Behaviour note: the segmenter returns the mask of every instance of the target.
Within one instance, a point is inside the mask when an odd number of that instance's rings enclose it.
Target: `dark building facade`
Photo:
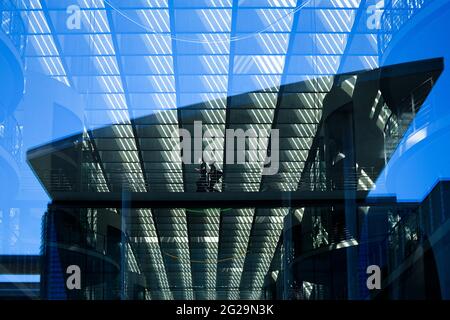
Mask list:
[[[421,204],[400,204],[387,207],[358,206],[357,231],[356,237],[349,233],[344,224],[333,216],[337,210],[327,207],[309,209],[311,213],[295,211],[284,220],[287,225],[283,238],[286,250],[283,263],[284,275],[273,289],[273,294],[280,298],[297,299],[348,299],[349,286],[354,285],[355,299],[390,299],[411,300],[441,299],[446,297],[448,278],[446,271],[448,264],[448,228],[449,182],[443,181],[437,184]],[[368,277],[367,268],[373,264],[381,268],[381,290],[368,290],[366,284]],[[350,270],[354,271],[353,278],[349,274]],[[354,269],[350,269],[353,262]]]

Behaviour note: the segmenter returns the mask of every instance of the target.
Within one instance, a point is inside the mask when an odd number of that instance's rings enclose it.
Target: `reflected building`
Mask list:
[[[72,1],[50,0],[1,0],[0,11],[0,250],[0,298],[94,299],[449,299],[448,254],[448,182],[437,182],[423,201],[405,202],[376,190],[396,182],[425,144],[438,142],[446,112],[430,108],[430,98],[447,102],[446,72],[441,75],[450,52],[441,39],[447,39],[449,4],[447,0],[345,1],[199,1],[173,0],[124,2],[119,0],[77,2],[81,13],[80,28],[69,29],[67,7]],[[382,273],[382,290],[367,290],[367,266],[378,265]],[[257,141],[247,137],[242,146],[226,138],[227,130],[257,131]],[[214,150],[214,165],[221,178],[208,175],[213,164],[201,168],[198,150]],[[67,289],[68,266],[81,267],[81,290]],[[41,230],[38,222],[50,198],[42,223],[42,247],[26,233]],[[30,256],[9,255],[20,247]],[[6,283],[2,275],[23,277]],[[275,164],[275,174],[266,174],[269,167]]]
[[[279,130],[279,171],[272,175],[262,175],[265,159],[273,152],[266,143],[263,158],[247,156],[244,163],[219,163],[224,175],[219,192],[196,192],[200,165],[193,159],[186,164],[183,157],[170,157],[172,150],[178,151],[179,137],[174,139],[170,132],[170,111],[163,111],[125,123],[88,131],[28,151],[28,161],[52,200],[44,219],[42,289],[45,299],[360,299],[384,297],[406,298],[408,294],[420,296],[422,286],[429,284],[434,295],[439,291],[439,284],[425,278],[413,291],[407,288],[413,282],[400,279],[408,275],[398,271],[412,254],[436,270],[438,264],[430,262],[427,253],[417,253],[431,236],[418,231],[417,217],[433,215],[424,209],[427,203],[398,203],[394,197],[370,197],[369,192],[442,72],[443,59],[433,59],[328,77],[283,86],[283,103],[270,126]],[[264,124],[264,118],[252,116],[255,108],[251,99],[257,92],[230,97],[234,104],[226,128],[238,127],[240,121]],[[186,128],[194,135],[194,120],[209,121],[200,104],[178,110],[182,117],[175,129]],[[384,290],[375,293],[368,290],[366,268],[374,263],[383,269]],[[77,264],[82,270],[82,290],[68,290],[66,286],[66,267]],[[304,131],[314,114],[318,122],[310,136]],[[247,139],[244,152],[248,154],[260,152]],[[420,271],[413,263],[413,271],[433,277],[437,272]],[[322,96],[321,108],[314,104],[312,97]],[[196,145],[194,140],[189,151],[194,154]],[[231,142],[221,136],[224,144]]]

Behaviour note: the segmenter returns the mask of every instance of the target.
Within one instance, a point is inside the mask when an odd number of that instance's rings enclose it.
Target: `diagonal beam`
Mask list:
[[[285,92],[287,85],[286,83],[287,79],[287,74],[290,66],[291,60],[290,54],[293,50],[295,43],[295,36],[294,31],[297,30],[299,20],[300,10],[294,14],[291,30],[290,32],[288,46],[286,51],[285,60],[283,71],[280,81],[280,87],[278,92],[276,104],[271,128],[271,132],[275,129],[277,129],[278,123],[278,117],[281,106],[282,98]],[[260,193],[264,185],[264,183],[267,178],[263,176],[260,183]],[[271,135],[269,138],[267,153],[271,148]],[[303,1],[301,0],[297,0],[297,8]]]
[[[116,58],[116,62],[118,66],[119,71],[123,89],[127,105],[128,113],[130,113],[129,107],[131,106],[131,100],[129,94],[128,85],[126,79],[120,52],[120,48],[118,42],[115,27],[113,20],[112,13],[113,8],[110,6],[109,2],[104,2],[107,17]],[[145,173],[145,168],[138,133],[136,127],[135,120],[130,116],[130,121],[137,150],[138,157],[140,165],[142,175],[145,185],[145,189],[148,193],[150,187],[149,182]],[[154,225],[156,234],[158,239],[158,247],[162,255],[161,246],[161,240],[159,234],[158,227],[156,221],[154,221]],[[154,212],[150,211],[151,216],[152,214],[152,219],[154,219]],[[167,268],[166,273],[167,275]]]
[[[226,130],[229,128],[231,111],[230,112],[230,108],[232,101],[232,89],[233,77],[234,63],[235,41],[231,41],[235,37],[236,31],[239,0],[233,0],[231,9],[232,11],[231,21],[230,36],[230,43],[228,64],[228,83],[226,103],[225,120],[225,127],[223,149],[224,147],[223,154],[222,162],[223,164],[222,169],[223,173],[222,182],[222,192],[224,192],[226,187],[226,176],[227,172],[226,157],[227,142],[225,136],[226,138]],[[219,237],[219,243],[217,251],[217,261],[221,258],[222,252],[222,247],[224,235],[223,230],[224,223],[223,218],[224,214],[221,209],[219,216],[219,229],[218,233]],[[216,298],[218,295],[218,290],[220,283],[220,277],[219,272],[221,272],[219,266],[216,266]]]
[[[61,45],[57,36],[56,35],[58,34],[55,28],[52,20],[45,0],[40,0],[41,7],[43,12],[49,28],[51,32],[51,35],[57,51],[64,70],[65,70],[68,81],[70,85],[70,87],[75,88],[75,86],[72,78],[69,76],[68,71],[69,69],[66,61],[62,54],[63,51]]]
[[[172,50],[173,69],[175,85],[176,103],[178,123],[179,129],[182,129],[183,125],[182,121],[181,102],[180,95],[181,97],[180,87],[180,83],[178,77],[178,61],[177,57],[178,53],[176,35],[175,12],[174,4],[174,0],[168,0],[169,15],[171,35],[172,41],[171,40]],[[185,164],[183,161],[181,162],[182,172],[183,190],[186,190],[186,171]],[[181,142],[181,136],[180,138],[180,144]]]
[[[136,145],[137,153],[140,165],[142,175],[145,185],[145,189],[149,192],[149,183],[146,175],[144,169],[145,168],[139,138],[136,127],[135,121],[132,117],[130,113],[131,100],[130,99],[127,82],[126,80],[119,47],[116,33],[112,15],[112,11],[113,9],[108,2],[104,3],[108,23],[110,28],[111,36],[117,64],[119,71],[125,98],[130,121],[134,139]]]
[[[57,32],[55,28],[52,20],[45,0],[41,0],[40,3],[43,12],[48,26],[51,32],[51,35],[57,51],[59,57],[69,83],[70,87],[76,88],[73,79],[68,72],[69,70],[61,45],[57,36]],[[92,146],[94,155],[97,159],[103,176],[110,191],[112,186],[112,185],[107,176],[106,171],[100,157],[97,145],[91,133],[88,130],[88,136],[90,141],[89,141]]]
[[[289,68],[291,60],[289,55],[292,51],[295,44],[295,34],[292,33],[297,29],[299,18],[299,13],[297,10],[294,14],[290,32],[288,46],[286,51],[284,64],[283,68],[283,72],[281,76],[273,118],[271,128],[271,132],[277,128],[278,118],[279,111],[281,106],[282,98],[284,94],[286,86],[283,85],[286,81]],[[259,209],[255,207],[247,245],[247,251],[251,246],[253,236],[255,229],[256,220],[259,215],[258,213]],[[250,262],[251,256],[253,254],[247,254],[243,267],[241,275],[240,286],[242,292],[243,286],[243,278],[246,267]],[[263,176],[260,181],[259,192],[263,192],[262,191],[266,178]],[[267,150],[266,155],[271,148],[271,136],[269,136],[269,140],[267,146]],[[297,0],[296,7],[303,3],[301,0]]]
[[[168,0],[168,5],[170,24],[170,32],[171,36],[173,72],[174,76],[175,85],[176,105],[177,110],[178,126],[181,130],[183,125],[182,122],[181,102],[180,95],[180,83],[178,77],[178,62],[177,55],[178,53],[176,36],[175,7],[173,0]],[[189,254],[191,257],[192,248],[191,233],[188,212],[185,210],[183,210],[185,214],[187,235],[188,240]],[[186,171],[185,164],[183,160],[181,160],[182,175],[183,187],[183,191],[187,190],[186,189]],[[192,271],[193,267],[192,262],[191,263],[190,271],[191,282],[189,283],[193,284],[194,280]],[[185,297],[189,297],[187,296],[188,290],[185,290]],[[180,136],[180,143],[182,142]]]
[[[222,181],[223,185],[222,187],[222,191],[225,191],[226,187],[226,175],[227,173],[226,158],[227,142],[225,136],[226,131],[229,127],[230,123],[232,96],[232,89],[234,70],[234,59],[235,45],[236,41],[232,41],[237,31],[237,16],[239,1],[237,0],[233,0],[232,7],[231,27],[230,34],[229,62],[228,71],[228,84],[226,104],[225,123],[224,141],[223,160],[223,174]]]
[[[346,44],[346,46],[342,55],[339,67],[336,73],[337,74],[341,74],[342,72],[348,57],[355,34],[357,34],[358,27],[360,23],[361,20],[365,15],[367,0],[361,0],[360,4],[357,10],[357,11],[352,28],[352,29],[349,34]]]

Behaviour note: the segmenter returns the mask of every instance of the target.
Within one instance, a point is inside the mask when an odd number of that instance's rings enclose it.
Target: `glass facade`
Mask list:
[[[309,300],[450,299],[450,280],[444,271],[449,268],[448,187],[450,154],[445,150],[449,124],[446,60],[450,49],[444,40],[450,5],[442,0],[279,0],[5,0],[0,3],[0,289],[0,298],[24,298],[58,300]]]

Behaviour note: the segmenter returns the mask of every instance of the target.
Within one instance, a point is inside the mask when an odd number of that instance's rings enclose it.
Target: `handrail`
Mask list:
[[[386,153],[388,159],[396,149],[389,149],[389,145],[398,145],[407,131],[410,124],[409,122],[405,123],[402,118],[402,113],[409,113],[413,118],[418,111],[418,107],[422,105],[426,100],[427,94],[423,94],[424,90],[427,90],[427,86],[433,87],[434,83],[432,78],[429,78],[418,86],[409,94],[401,100],[397,107],[401,111],[397,114],[391,113],[386,120],[383,130],[385,137],[385,146],[387,146]],[[416,125],[413,120],[413,125]]]
[[[431,89],[433,86],[433,78],[430,77],[430,78],[426,80],[411,91],[411,93],[406,96],[402,98],[399,104],[399,107],[402,108],[401,111],[404,111],[411,107],[411,98],[414,98],[415,101],[416,99],[416,93],[419,93],[422,88],[427,84],[430,83]],[[389,128],[388,126],[392,117],[395,116],[398,116],[393,113],[391,113],[386,121],[386,123],[384,127],[383,132],[387,133],[387,131]],[[414,101],[414,113],[415,112],[419,111],[415,109],[416,105],[421,104]],[[424,97],[418,97],[420,98],[416,100],[418,100],[419,100]],[[403,107],[406,105],[405,109]]]

